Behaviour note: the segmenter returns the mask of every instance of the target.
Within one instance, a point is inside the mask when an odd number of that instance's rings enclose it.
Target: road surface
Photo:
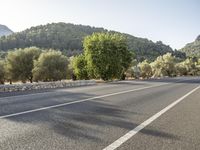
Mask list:
[[[200,77],[180,77],[182,78],[165,79],[142,81],[123,81],[92,86],[41,91],[37,91],[26,93],[26,92],[10,94],[11,93],[0,93],[0,150],[93,150],[135,150],[133,149],[142,150],[200,150]]]

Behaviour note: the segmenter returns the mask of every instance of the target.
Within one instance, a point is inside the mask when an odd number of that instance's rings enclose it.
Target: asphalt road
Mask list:
[[[146,150],[200,150],[200,77],[185,77],[181,78],[165,79],[145,81],[123,81],[114,83],[100,84],[93,86],[40,91],[16,93],[12,94],[8,93],[0,94],[0,150],[93,150],[112,150],[116,149],[121,150]]]

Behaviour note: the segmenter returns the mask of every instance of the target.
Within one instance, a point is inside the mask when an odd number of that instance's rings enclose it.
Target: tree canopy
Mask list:
[[[40,55],[38,59],[34,61],[34,67],[32,71],[33,73],[33,79],[36,81],[55,81],[63,79],[66,79],[67,68],[68,64],[68,60],[66,56],[62,55],[62,53],[58,51],[53,50],[49,50],[49,51],[46,52],[46,51],[41,54]]]
[[[157,57],[157,59],[153,62],[151,64],[153,72],[153,76],[157,77],[164,76],[173,76],[175,73],[175,57],[171,55],[173,54],[170,53],[168,53],[162,56]]]
[[[39,56],[41,52],[42,51],[38,48],[34,47],[29,47],[31,48],[20,49],[16,49],[13,51],[9,51],[7,56],[6,58],[6,62],[7,78],[11,80],[20,80],[24,82],[27,80],[29,80],[31,83],[33,78],[32,72],[34,59],[35,61]]]
[[[140,76],[144,78],[148,78],[152,76],[152,69],[150,65],[147,61],[148,60],[144,60],[144,61],[138,64],[138,65],[140,69]]]
[[[75,56],[72,61],[73,70],[75,75],[76,75],[77,79],[89,79],[88,71],[87,67],[87,63],[84,55],[82,54],[78,56]]]
[[[128,68],[131,61],[131,54],[128,48],[126,40],[122,35],[114,33],[115,34],[109,33],[94,33],[93,35],[86,37],[83,43],[84,48],[84,52],[85,58],[87,62],[89,73],[90,74],[94,74],[94,75],[97,79],[98,77],[103,79],[104,80],[108,80],[116,78],[120,78]]]

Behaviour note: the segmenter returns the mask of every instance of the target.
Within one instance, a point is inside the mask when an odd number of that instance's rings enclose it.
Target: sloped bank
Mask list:
[[[23,91],[27,91],[34,90],[47,89],[60,88],[71,87],[86,86],[91,85],[95,85],[96,83],[96,81],[94,80],[79,80],[77,81],[64,81],[48,82],[31,83],[21,84],[4,85],[0,85],[0,92],[6,92]]]

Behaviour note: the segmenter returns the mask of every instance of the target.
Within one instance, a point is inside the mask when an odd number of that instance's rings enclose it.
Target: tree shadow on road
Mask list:
[[[43,128],[41,131],[48,129],[55,133],[74,140],[86,139],[95,142],[101,142],[107,139],[101,137],[113,136],[115,138],[119,137],[138,126],[142,122],[132,120],[135,116],[136,118],[143,114],[136,112],[132,111],[121,108],[119,106],[106,103],[104,100],[99,99],[94,101],[89,101],[60,107],[41,111],[30,113],[13,117],[5,118],[8,120],[15,122],[23,123],[33,125],[31,124],[40,126],[42,124],[41,128]],[[178,140],[177,136],[153,129],[142,129],[141,133],[149,135],[168,139],[171,138]],[[79,94],[85,97],[92,96],[96,95],[85,95],[82,93]],[[41,104],[36,107],[41,108]],[[33,104],[35,108],[37,104]]]

